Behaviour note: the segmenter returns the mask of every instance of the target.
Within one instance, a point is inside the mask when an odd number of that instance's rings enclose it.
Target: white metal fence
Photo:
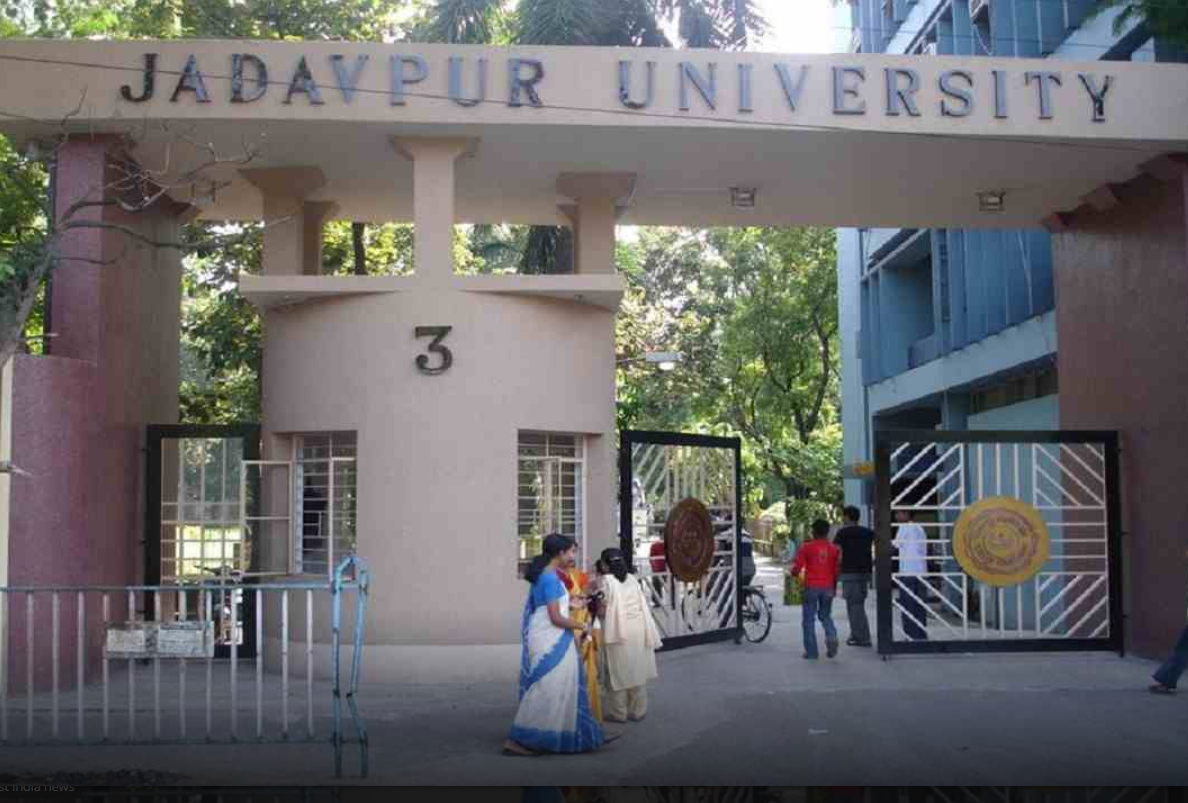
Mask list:
[[[341,776],[344,744],[359,744],[361,773],[367,775],[368,741],[357,698],[369,580],[365,564],[355,556],[343,560],[328,581],[240,585],[227,578],[191,585],[0,587],[0,664],[0,744],[6,747],[55,745],[257,743],[306,743],[324,740],[333,746],[336,778]],[[314,653],[319,637],[328,628],[330,662],[328,682],[317,678]],[[349,607],[351,641],[343,644],[344,602]],[[344,732],[343,700],[356,735],[348,740]],[[344,680],[340,657],[343,649],[351,650],[351,664]],[[218,644],[226,646],[227,658],[215,657]]]

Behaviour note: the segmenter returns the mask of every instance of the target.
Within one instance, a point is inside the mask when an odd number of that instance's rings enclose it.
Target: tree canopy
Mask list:
[[[198,0],[0,0],[0,7],[6,19],[25,36],[50,37],[174,38],[178,37],[379,41],[394,38],[399,32],[399,14],[409,4],[404,0]]]
[[[1188,51],[1188,3],[1181,0],[1097,0],[1096,8],[1098,12],[1117,7],[1120,11],[1114,22],[1114,32],[1120,32],[1133,22],[1138,22],[1146,25],[1151,35]]]
[[[820,511],[841,501],[838,382],[838,320],[833,230],[811,228],[746,228],[738,229],[644,229],[634,244],[620,246],[619,266],[630,286],[619,321],[618,344],[621,355],[640,355],[650,350],[677,351],[682,357],[674,371],[657,373],[646,363],[627,358],[619,365],[619,425],[623,427],[741,433],[757,501],[790,500],[788,519],[801,521],[800,510]]]

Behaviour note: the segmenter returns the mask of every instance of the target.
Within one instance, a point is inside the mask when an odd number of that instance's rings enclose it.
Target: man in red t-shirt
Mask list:
[[[802,619],[804,650],[803,658],[813,660],[818,659],[818,650],[815,632],[815,620],[820,620],[825,632],[827,655],[830,659],[836,656],[838,649],[838,635],[831,617],[831,608],[840,572],[841,550],[828,540],[830,525],[825,520],[815,520],[812,525],[813,540],[798,550],[790,571],[794,577],[804,572],[804,600],[802,610]]]

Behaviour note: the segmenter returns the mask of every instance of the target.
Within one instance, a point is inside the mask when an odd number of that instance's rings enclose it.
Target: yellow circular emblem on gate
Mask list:
[[[1000,587],[1017,585],[1035,576],[1049,558],[1049,531],[1041,515],[1033,506],[1016,499],[1004,497],[991,497],[982,500],[964,510],[956,523],[953,540],[954,556],[964,571],[982,583]]]

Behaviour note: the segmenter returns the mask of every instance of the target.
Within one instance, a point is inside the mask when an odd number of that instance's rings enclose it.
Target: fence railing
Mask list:
[[[244,584],[225,577],[190,585],[0,587],[0,744],[4,747],[256,743],[310,743],[325,739],[333,747],[336,778],[342,776],[343,745],[359,744],[361,776],[368,774],[368,739],[357,701],[369,583],[367,567],[360,558],[347,557],[326,580]],[[353,637],[349,646],[342,643],[345,596],[353,609]],[[343,720],[343,696],[356,736],[347,739]],[[352,650],[345,695],[341,652]],[[315,671],[315,652],[325,653],[327,630],[329,658]],[[294,668],[302,677],[294,683]]]

